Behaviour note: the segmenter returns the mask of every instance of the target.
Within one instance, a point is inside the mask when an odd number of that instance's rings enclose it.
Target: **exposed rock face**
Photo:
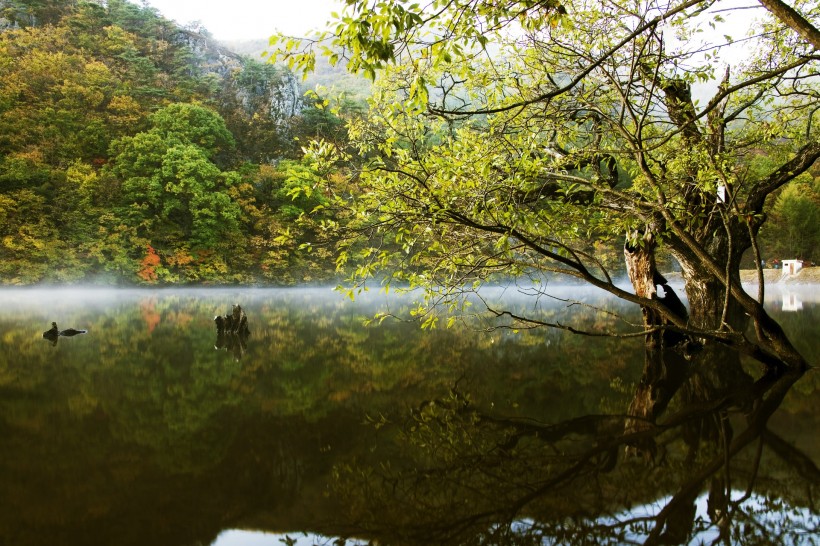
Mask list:
[[[224,88],[229,89],[248,114],[263,111],[275,120],[283,122],[301,111],[302,107],[301,92],[298,80],[289,70],[271,67],[267,70],[256,70],[250,65],[252,61],[229,50],[205,34],[179,29],[177,35],[172,39],[175,44],[191,50],[193,68],[199,71],[197,75],[207,77],[212,74],[222,82]]]
[[[303,106],[301,98],[302,94],[297,78],[292,73],[288,71],[287,76],[282,78],[277,86],[271,90],[270,98],[270,102],[273,112],[277,112],[284,116],[291,117],[299,113]]]
[[[20,9],[15,7],[10,0],[0,0],[0,32],[8,30],[13,30],[26,26],[35,25],[37,22],[33,15],[24,14]]]
[[[0,31],[24,27],[57,23],[65,14],[76,8],[78,0],[50,0],[37,2],[16,0],[0,0]],[[85,0],[93,3],[102,4],[104,0]]]

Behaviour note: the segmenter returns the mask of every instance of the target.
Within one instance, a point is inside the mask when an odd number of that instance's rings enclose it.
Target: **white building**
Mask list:
[[[802,269],[803,265],[803,260],[795,259],[790,260],[782,260],[783,275],[793,275],[797,273]]]

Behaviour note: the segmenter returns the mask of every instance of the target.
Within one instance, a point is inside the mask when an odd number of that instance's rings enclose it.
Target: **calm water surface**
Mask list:
[[[656,515],[679,486],[668,481],[692,471],[709,450],[684,451],[679,436],[665,440],[649,465],[642,458],[607,460],[605,421],[593,421],[599,432],[591,435],[587,416],[623,415],[642,371],[642,340],[586,337],[549,330],[510,332],[482,320],[431,331],[395,319],[363,326],[381,308],[407,317],[411,301],[372,294],[352,302],[329,290],[39,290],[0,290],[0,544],[253,545],[332,543],[340,539],[400,544],[467,543],[533,543],[533,537],[553,536],[573,545],[572,532],[596,543],[642,541],[650,534],[639,526]],[[753,535],[792,529],[795,542],[817,540],[816,472],[820,457],[817,373],[810,373],[799,381],[771,422],[773,433],[790,447],[749,452],[724,479],[731,479],[733,528],[755,528]],[[629,331],[640,314],[618,301],[582,293],[568,294],[585,305],[542,298],[537,305],[508,291],[494,296],[547,320],[593,331]],[[772,291],[769,307],[814,364],[820,347],[820,307],[814,290],[794,289],[789,292]],[[714,479],[697,489],[695,526],[683,541],[715,540],[720,534],[719,517],[709,522]],[[217,338],[212,316],[229,312],[232,303],[240,303],[249,317],[251,336],[245,340]],[[53,320],[62,328],[88,329],[88,333],[51,342],[41,336]],[[562,454],[574,450],[592,455],[567,463]],[[628,517],[638,522],[609,536]],[[651,488],[636,478],[655,472]],[[500,506],[515,507],[506,524]],[[667,535],[673,536],[675,517],[667,519]],[[723,417],[742,422],[742,411]]]

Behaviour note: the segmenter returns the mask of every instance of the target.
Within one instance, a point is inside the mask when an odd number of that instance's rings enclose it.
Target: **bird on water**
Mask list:
[[[43,338],[50,339],[56,338],[59,334],[59,330],[57,325],[56,322],[52,322],[52,328],[48,330],[43,333]]]
[[[56,322],[52,322],[52,328],[48,330],[43,333],[43,337],[47,339],[53,339],[59,336],[69,337],[81,334],[87,333],[87,330],[81,330],[70,328],[60,331],[58,327]]]

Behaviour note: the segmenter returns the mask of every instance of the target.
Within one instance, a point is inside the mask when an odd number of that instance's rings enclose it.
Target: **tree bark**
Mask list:
[[[820,49],[820,31],[815,27],[799,13],[790,6],[781,0],[759,0],[760,4],[762,5],[778,19],[800,35],[804,39],[811,44],[817,49]]]
[[[645,339],[645,362],[641,378],[626,414],[636,417],[627,421],[625,428],[627,434],[636,433],[647,430],[652,427],[658,416],[664,412],[672,398],[686,379],[688,367],[686,360],[683,355],[669,346],[674,337],[665,332],[666,321],[653,309],[643,306],[642,311],[644,326],[648,332]],[[666,298],[672,289],[666,284],[666,280],[658,273],[655,260],[655,244],[653,235],[648,232],[642,238],[641,244],[634,245],[626,243],[624,250],[627,272],[637,295],[652,300],[658,299],[657,285],[663,286]],[[654,442],[648,438],[626,450],[628,455],[641,454],[649,459],[654,453]]]

